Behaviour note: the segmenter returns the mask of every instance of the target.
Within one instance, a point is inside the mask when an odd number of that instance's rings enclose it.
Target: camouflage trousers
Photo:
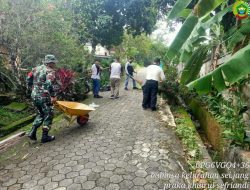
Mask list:
[[[43,123],[43,128],[49,130],[51,126],[53,118],[53,106],[49,98],[43,98],[45,97],[40,98],[40,97],[38,98],[33,98],[33,103],[37,110],[37,115],[33,123],[33,126],[37,128],[41,126]]]

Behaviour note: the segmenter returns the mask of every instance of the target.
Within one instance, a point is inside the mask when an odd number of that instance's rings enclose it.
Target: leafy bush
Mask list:
[[[74,72],[72,70],[61,68],[56,71],[56,79],[57,87],[56,92],[57,90],[58,96],[62,99],[67,99],[73,96],[73,88],[75,76]]]
[[[222,95],[223,94],[217,93],[219,94],[214,94],[210,96],[205,96],[201,97],[202,101],[203,101],[204,105],[206,105],[209,111],[224,128],[224,132],[223,133],[224,137],[230,141],[231,141],[231,145],[242,146],[244,146],[246,142],[245,139],[245,128],[244,124],[243,117],[240,113],[241,113],[241,111],[245,105],[244,104],[239,96],[234,96],[234,98],[229,98],[231,99],[225,100]]]
[[[109,85],[110,80],[109,67],[112,60],[108,60],[104,59],[102,60],[101,61],[101,65],[103,68],[104,69],[101,73],[101,87],[103,87]]]

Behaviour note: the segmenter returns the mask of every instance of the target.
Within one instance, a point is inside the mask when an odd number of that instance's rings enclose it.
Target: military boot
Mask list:
[[[46,125],[45,127],[44,125],[43,130],[41,142],[42,143],[50,142],[51,141],[55,140],[55,136],[50,136],[48,135],[49,129]]]
[[[31,130],[28,135],[28,137],[32,140],[37,141],[37,139],[36,134],[38,126],[37,128],[37,126],[33,126]]]

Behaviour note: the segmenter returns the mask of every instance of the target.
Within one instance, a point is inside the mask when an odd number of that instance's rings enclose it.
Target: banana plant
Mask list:
[[[226,0],[200,0],[195,6],[193,12],[188,16],[174,40],[170,46],[168,52],[166,53],[166,57],[170,60],[171,60],[177,55],[181,52],[180,51],[187,40],[190,39],[190,34],[191,36],[192,32],[197,30],[197,29],[196,25],[200,22],[207,19],[205,18],[208,17],[209,19],[209,13],[222,4],[226,2]],[[182,0],[178,0],[173,9],[170,13],[168,17],[172,19],[177,17],[178,16],[177,12],[181,12],[185,9],[188,4],[188,1],[184,1],[180,2]],[[213,19],[215,20],[223,17],[221,15],[227,14],[226,13],[231,8],[227,8],[227,10],[222,13],[215,18]],[[211,24],[213,20],[210,20]]]
[[[199,21],[195,27],[193,31],[189,37],[184,44],[181,50],[180,49],[181,54],[180,58],[180,62],[184,62],[184,60],[188,60],[189,59],[191,55],[190,53],[193,52],[193,49],[200,44],[204,42],[209,40],[210,38],[211,37],[207,36],[206,31],[207,29],[211,29],[214,24],[220,22],[225,14],[232,11],[232,6],[228,6],[228,7],[224,9],[212,17],[210,16],[208,16],[202,19],[199,19]],[[221,36],[217,38],[220,39],[221,37]]]
[[[179,14],[184,12],[186,7],[189,5],[192,0],[177,0],[177,1],[174,6],[169,13],[167,19],[171,20],[172,19],[176,19],[174,18],[179,17]]]
[[[192,32],[195,26],[198,22],[198,17],[195,16],[191,13],[185,21],[180,30],[175,38],[173,42],[170,46],[168,52],[166,53],[166,57],[170,60],[172,60],[179,52],[179,51]]]
[[[210,91],[214,88],[220,92],[221,91],[225,89],[230,85],[233,84],[243,78],[249,74],[250,74],[250,66],[249,62],[250,58],[250,44],[248,45],[237,52],[227,61],[219,67],[210,73],[205,76],[193,81],[187,85],[190,90],[194,89],[199,93],[201,94],[206,93]]]
[[[209,47],[208,45],[202,45],[201,47],[197,48],[191,56],[187,63],[186,64],[183,71],[182,70],[181,81],[180,79],[181,84],[185,85],[196,79],[198,77],[200,70],[207,55]]]
[[[245,67],[246,63],[246,59],[249,59],[249,46],[244,49],[240,51],[238,56],[232,57],[232,61],[227,61],[224,69],[224,64],[216,70],[216,63],[214,63],[213,52],[212,53],[212,63],[214,71],[205,76],[201,78],[201,80],[197,79],[197,80],[188,84],[188,87],[191,89],[195,88],[198,93],[205,93],[210,91],[214,89],[221,91],[228,87],[232,84],[243,78],[250,73],[248,69],[246,69],[250,67]],[[225,48],[225,41],[228,41],[229,46],[234,46],[238,42],[242,42],[248,37],[250,33],[249,28],[249,20],[245,20],[239,29],[233,27],[231,32],[230,30],[230,35],[224,35],[220,31],[220,25],[212,24],[211,30],[214,34],[211,40],[210,44],[213,45],[215,50],[221,47]],[[195,66],[189,68],[189,73],[192,74],[194,69],[195,70],[200,67],[199,63]],[[233,60],[237,60],[239,64],[238,67],[233,65],[235,64]],[[230,36],[230,38],[223,41],[224,36]],[[235,72],[227,68],[236,68]],[[184,70],[183,75],[188,71]],[[245,71],[241,73],[241,69]],[[248,58],[245,58],[246,55]],[[234,77],[234,73],[236,74]],[[215,52],[216,55],[216,50]]]
[[[204,17],[211,13],[211,11],[212,11],[223,3],[227,1],[225,0],[201,0],[195,5],[194,10],[194,14],[198,16],[199,18]]]
[[[224,9],[222,4],[226,4],[226,0],[200,0],[196,5],[192,13],[187,18],[179,32],[170,47],[166,55],[172,61],[176,56],[181,54],[180,60],[186,63],[184,70],[181,77],[181,84],[188,84],[189,89],[195,89],[200,93],[205,93],[214,89],[221,91],[228,87],[230,85],[236,82],[250,73],[250,65],[247,63],[250,58],[250,45],[248,45],[250,38],[250,23],[249,19],[243,21],[241,26],[237,28],[236,27],[232,29],[230,36],[227,38],[219,24],[226,13],[232,11],[232,6],[225,7]],[[247,46],[240,50],[221,66],[216,69],[216,62],[220,54],[221,49],[225,47],[225,42],[230,45],[242,42],[242,47]],[[210,49],[211,55],[211,60],[214,71],[199,79],[197,79],[200,69]],[[211,11],[221,5],[222,5],[222,11],[212,16],[210,16]],[[209,29],[211,34],[208,37],[205,31]],[[185,9],[183,5],[179,10],[182,11]],[[173,15],[179,15],[171,13]]]

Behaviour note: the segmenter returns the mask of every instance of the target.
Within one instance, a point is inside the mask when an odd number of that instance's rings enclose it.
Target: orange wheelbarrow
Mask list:
[[[77,121],[77,123],[81,126],[85,125],[88,122],[89,118],[89,112],[94,111],[95,109],[87,105],[80,103],[76,102],[64,101],[56,101],[54,105],[58,110],[63,112],[65,114],[66,118],[69,122],[68,126],[74,122],[76,119]]]

